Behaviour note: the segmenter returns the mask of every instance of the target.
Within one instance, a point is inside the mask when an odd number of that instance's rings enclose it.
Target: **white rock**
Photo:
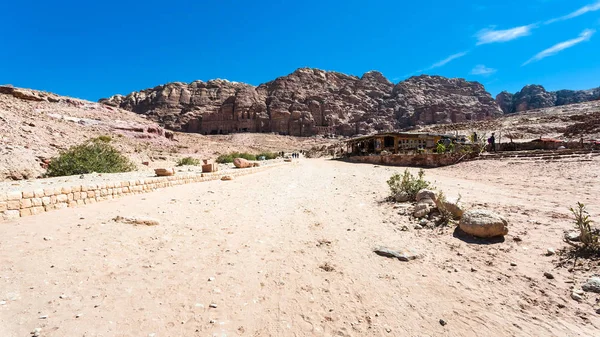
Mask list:
[[[433,190],[427,189],[423,189],[419,191],[418,191],[416,195],[416,201],[418,202],[424,199],[430,199],[435,202],[437,199],[437,195],[435,191]]]
[[[547,256],[551,256],[556,254],[556,253],[555,249],[552,248],[548,248],[545,255]]]
[[[487,238],[492,237],[508,235],[508,221],[502,216],[489,210],[479,209],[474,210],[470,210],[464,213],[459,223],[459,228],[466,233],[478,237]]]

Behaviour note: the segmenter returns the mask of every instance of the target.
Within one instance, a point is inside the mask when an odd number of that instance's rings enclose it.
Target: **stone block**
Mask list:
[[[46,188],[45,190],[44,188],[44,196],[50,197],[50,196],[54,195],[54,189],[50,188]]]
[[[26,191],[22,192],[22,197],[25,198],[29,199],[34,197],[35,195],[33,191]]]
[[[68,207],[68,204],[65,202],[60,202],[55,205],[56,210],[57,209],[63,209]]]
[[[24,208],[26,209],[21,209],[20,212],[20,217],[23,217],[32,215],[31,208]]]
[[[57,202],[57,196],[53,196],[55,195],[51,196],[50,197],[50,204],[56,204]]]
[[[20,209],[24,209],[32,207],[32,204],[31,199],[21,199],[20,202]]]
[[[72,188],[70,187],[62,187],[61,190],[61,194],[67,194],[72,193]]]
[[[34,197],[39,198],[43,197],[45,196],[44,191],[44,189],[38,189],[34,190]]]
[[[88,198],[95,198],[96,194],[96,192],[92,190],[88,190],[87,195]]]
[[[72,192],[81,192],[81,186],[79,185],[77,186],[73,186],[72,188]]]
[[[22,198],[22,192],[20,191],[9,191],[11,192],[7,192],[6,197],[7,195],[7,200],[10,201],[17,200],[21,200]]]
[[[8,210],[19,210],[20,208],[20,200],[10,200],[7,202],[7,206]]]
[[[76,201],[81,199],[81,192],[73,192],[73,200],[75,200]]]
[[[20,211],[18,210],[8,210],[3,212],[4,216],[2,216],[6,219],[16,219],[20,217]]]
[[[33,207],[42,206],[43,206],[42,198],[38,197],[36,197],[31,199],[32,205]]]
[[[4,211],[8,210],[8,206],[6,201],[0,201],[0,213],[4,212]]]
[[[32,215],[40,214],[45,212],[45,208],[42,206],[34,206],[36,207],[32,207],[31,210]]]
[[[46,196],[42,198],[42,205],[45,206],[50,205],[51,203],[51,198],[48,196]]]
[[[68,201],[72,201],[74,197],[74,194],[72,193],[68,193],[67,195]]]

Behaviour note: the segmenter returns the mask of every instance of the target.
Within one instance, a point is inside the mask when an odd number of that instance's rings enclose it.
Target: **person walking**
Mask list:
[[[492,133],[491,137],[488,138],[488,144],[490,144],[490,151],[495,152],[496,152],[495,137],[495,133]]]

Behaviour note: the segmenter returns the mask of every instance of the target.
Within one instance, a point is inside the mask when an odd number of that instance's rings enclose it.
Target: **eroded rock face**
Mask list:
[[[512,113],[535,109],[585,102],[600,99],[600,87],[588,90],[563,90],[547,92],[542,85],[527,85],[514,95],[504,91],[496,96],[496,101],[504,113]]]
[[[290,74],[255,87],[247,84],[223,80],[197,81],[188,84],[176,82],[132,93],[126,96],[116,95],[99,102],[144,114],[173,130],[209,134],[240,132],[273,132],[298,136],[307,136],[326,133],[335,133],[348,136],[379,131],[387,131],[421,124],[444,123],[483,119],[500,115],[501,111],[480,83],[425,75],[410,78],[395,85],[378,72],[370,71],[359,77],[309,68],[301,68]]]

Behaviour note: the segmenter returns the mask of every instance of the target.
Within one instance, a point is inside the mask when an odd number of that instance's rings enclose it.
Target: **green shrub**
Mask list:
[[[197,159],[190,157],[186,157],[179,159],[177,162],[177,166],[183,166],[188,165],[197,166],[201,163],[199,159]]]
[[[436,152],[438,153],[442,153],[446,152],[446,148],[442,143],[438,143],[436,148]]]
[[[122,155],[120,152],[105,141],[98,139],[97,138],[80,145],[74,146],[63,152],[57,157],[52,159],[48,167],[46,175],[50,177],[84,174],[95,172],[98,173],[112,173],[133,171],[135,167],[126,156]]]
[[[253,161],[257,159],[255,155],[247,153],[233,152],[232,153],[220,155],[216,160],[217,163],[232,163],[235,158],[241,158]]]
[[[258,158],[262,157],[261,156],[265,157],[265,161],[266,160],[276,159],[279,155],[278,153],[270,152],[262,152],[259,154],[255,156]]]
[[[573,214],[575,218],[576,226],[580,233],[580,239],[579,239],[583,246],[583,248],[592,248],[597,249],[599,245],[598,239],[598,233],[591,228],[592,221],[586,209],[584,204],[577,202],[577,208],[570,208],[570,210]]]
[[[395,198],[400,195],[404,194],[408,196],[409,200],[416,200],[416,195],[421,189],[425,189],[431,186],[430,182],[424,180],[424,173],[423,169],[420,169],[418,175],[415,177],[406,169],[403,174],[404,175],[395,174],[391,176],[387,183],[390,188],[392,198]]]

